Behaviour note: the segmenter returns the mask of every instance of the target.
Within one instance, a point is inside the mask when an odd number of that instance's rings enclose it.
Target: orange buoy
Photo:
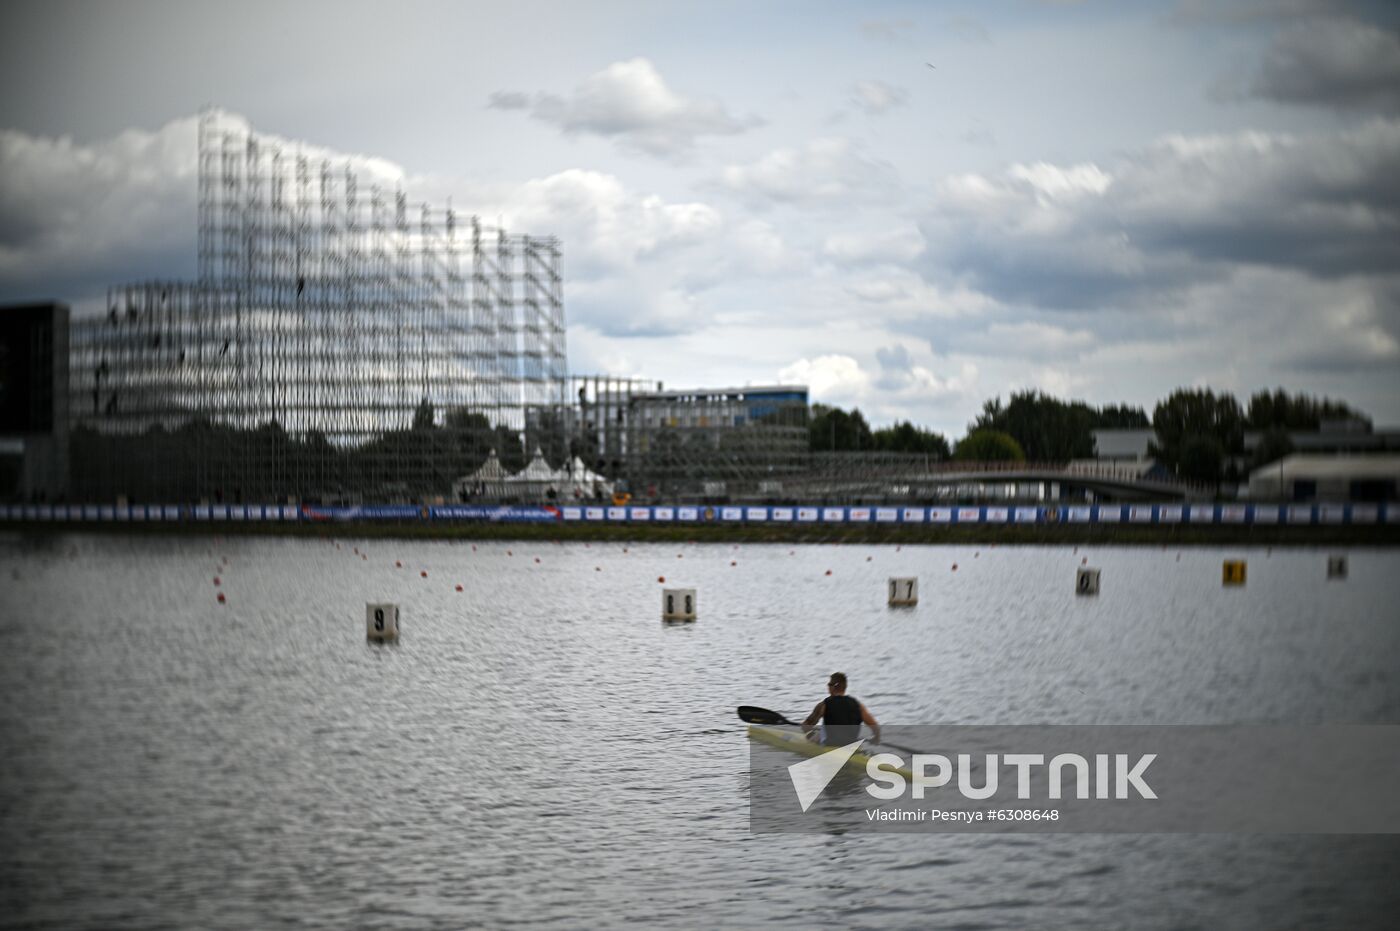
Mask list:
[[[425,570],[420,572],[420,576],[423,578],[427,578],[428,574]]]
[[[657,582],[661,583],[665,583],[665,577],[663,576],[658,576]]]

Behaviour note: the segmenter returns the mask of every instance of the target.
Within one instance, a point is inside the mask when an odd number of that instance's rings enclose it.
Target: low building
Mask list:
[[[1290,431],[1286,433],[1288,444],[1294,452],[1305,454],[1365,454],[1389,452],[1400,453],[1400,430],[1393,429],[1375,430],[1368,421],[1357,419],[1322,421],[1317,431]],[[1253,457],[1256,450],[1269,434],[1263,431],[1246,431],[1243,437],[1243,445],[1247,460]]]
[[[1321,501],[1332,502],[1355,501],[1395,501],[1399,496],[1396,489],[1400,487],[1400,455],[1319,455],[1295,453],[1256,469],[1249,475],[1248,496],[1251,500],[1270,501]]]
[[[1149,427],[1139,429],[1097,429],[1092,431],[1095,447],[1095,458],[1100,461],[1129,462],[1150,462],[1149,447],[1156,439],[1155,431]]]

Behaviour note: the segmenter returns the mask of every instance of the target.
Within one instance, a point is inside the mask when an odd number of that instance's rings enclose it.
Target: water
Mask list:
[[[786,923],[889,927],[1359,927],[1394,923],[1400,843],[1388,837],[1081,836],[763,836],[747,832],[747,744],[733,708],[748,703],[805,715],[836,668],[884,723],[1393,723],[1400,719],[1400,552],[1353,550],[1348,581],[1326,583],[1323,550],[1218,549],[556,544],[174,537],[0,536],[0,830],[0,924],[50,928],[610,926]],[[366,644],[363,605],[371,599],[400,603],[405,633],[397,646]],[[698,591],[699,623],[662,626],[658,577]],[[919,576],[919,608],[885,608],[887,577]],[[1074,597],[1074,570],[1085,557],[1104,574],[1099,598]],[[1248,558],[1247,588],[1220,587],[1222,558]]]

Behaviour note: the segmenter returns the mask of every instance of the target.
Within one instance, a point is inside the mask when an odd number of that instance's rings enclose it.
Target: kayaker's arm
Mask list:
[[[862,702],[860,706],[861,720],[872,730],[874,741],[880,744],[881,733],[880,724]]]
[[[804,733],[809,733],[814,730],[817,724],[822,718],[824,711],[824,700],[817,704],[811,714],[801,723],[801,727]]]

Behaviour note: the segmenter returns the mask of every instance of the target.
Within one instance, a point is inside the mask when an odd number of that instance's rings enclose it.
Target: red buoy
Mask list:
[[[224,593],[219,592],[217,596],[217,601],[221,604],[225,603],[226,599]]]
[[[425,570],[420,572],[420,576],[423,578],[427,578],[428,574]]]
[[[958,566],[955,562],[951,567],[951,571],[957,571],[958,567]]]
[[[396,568],[402,568],[402,564],[401,561],[396,560],[395,563]]]
[[[462,592],[464,587],[460,584],[459,584],[455,586],[455,591],[458,592]]]
[[[663,576],[659,576],[657,581],[660,583],[664,583],[665,581],[665,577]]]
[[[825,573],[826,576],[831,576],[832,574],[832,570],[828,569]]]
[[[733,567],[737,566],[737,562],[732,560],[730,564],[732,568]]]
[[[221,580],[219,576],[215,576],[213,579],[213,583],[216,587],[221,585]]]

